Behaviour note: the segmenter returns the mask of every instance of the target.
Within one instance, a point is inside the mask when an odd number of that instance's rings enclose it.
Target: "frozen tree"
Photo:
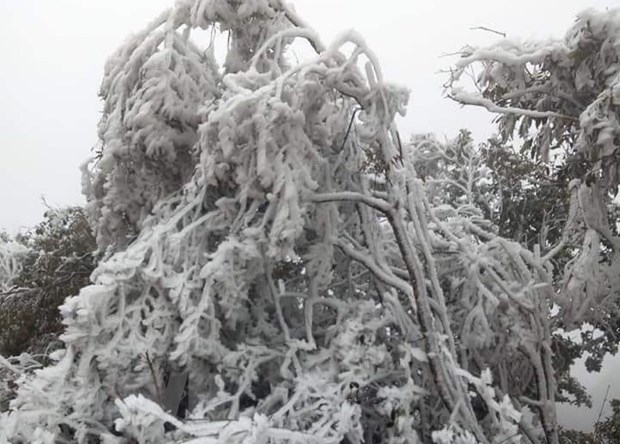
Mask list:
[[[593,354],[588,360],[588,368],[597,369],[605,353],[617,351],[617,337],[620,332],[619,278],[620,264],[618,253],[620,245],[616,224],[618,209],[612,199],[617,193],[620,182],[618,158],[620,134],[620,62],[620,9],[613,9],[604,12],[584,11],[563,39],[554,41],[520,43],[504,40],[489,48],[466,48],[452,73],[449,85],[449,95],[459,103],[481,106],[499,114],[498,120],[504,140],[518,139],[534,159],[557,171],[556,176],[570,195],[570,203],[561,239],[549,248],[567,253],[572,257],[563,270],[556,303],[562,308],[558,318],[564,329],[578,328],[587,321],[603,334],[595,339],[590,331],[583,333],[585,349]],[[475,92],[467,91],[464,80],[473,68],[479,68]]]
[[[531,251],[501,236],[484,215],[475,196],[485,180],[478,153],[466,144],[442,144],[429,137],[403,144],[393,119],[404,112],[409,92],[384,80],[377,58],[359,35],[349,31],[327,45],[281,0],[183,0],[126,43],[108,62],[103,88],[104,114],[100,127],[101,153],[93,165],[85,168],[84,186],[99,246],[108,253],[92,274],[92,283],[62,305],[65,348],[51,354],[52,366],[23,372],[8,411],[0,415],[0,439],[41,443],[74,442],[417,443],[477,443],[558,442],[549,314],[553,301],[551,252]],[[187,411],[165,410],[165,377],[184,372],[189,375]],[[198,30],[229,36],[224,68],[217,67],[212,50],[192,42]],[[291,52],[302,45],[314,53],[298,62]]]

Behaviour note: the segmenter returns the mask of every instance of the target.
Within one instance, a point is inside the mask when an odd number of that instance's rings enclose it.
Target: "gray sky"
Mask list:
[[[43,214],[42,195],[50,205],[81,203],[79,166],[90,154],[90,150],[97,142],[96,127],[101,107],[97,95],[105,60],[127,35],[138,30],[160,12],[173,4],[171,0],[0,0],[0,226],[12,231],[37,223]],[[442,96],[442,85],[446,77],[438,71],[449,66],[454,59],[440,55],[456,51],[466,44],[485,45],[496,41],[499,36],[470,28],[482,25],[506,33],[510,38],[539,39],[562,36],[572,23],[577,12],[590,7],[602,8],[619,4],[617,0],[434,0],[421,1],[411,0],[298,0],[292,2],[301,16],[321,34],[326,43],[344,30],[354,29],[361,33],[379,57],[387,80],[408,86],[412,90],[408,116],[400,124],[401,133],[430,132],[452,136],[461,128],[470,128],[479,140],[489,135],[491,115],[479,109],[463,109]],[[588,377],[599,400],[594,412],[571,415],[573,425],[585,427],[598,412],[601,397],[614,372],[610,370],[607,378]]]

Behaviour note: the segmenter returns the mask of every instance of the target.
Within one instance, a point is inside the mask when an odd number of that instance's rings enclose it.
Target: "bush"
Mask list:
[[[15,356],[27,351],[36,354],[45,354],[49,347],[55,345],[62,330],[61,318],[58,309],[66,297],[77,294],[82,287],[88,284],[90,274],[95,266],[95,242],[90,228],[80,206],[61,209],[49,209],[44,216],[44,221],[29,232],[16,236],[15,242],[24,247],[20,250],[17,273],[0,293],[0,354],[7,356]]]

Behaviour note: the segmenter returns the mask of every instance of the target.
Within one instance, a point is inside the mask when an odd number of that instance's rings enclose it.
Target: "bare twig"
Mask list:
[[[491,29],[491,28],[486,27],[482,26],[477,26],[479,27],[471,27],[470,30],[481,30],[497,34],[502,36],[506,39],[507,35],[506,33]]]
[[[596,433],[597,427],[600,422],[603,411],[611,386],[612,385],[608,385],[607,388],[598,416],[594,426],[595,434],[596,436]]]
[[[160,405],[162,404],[163,400],[161,388],[159,384],[158,380],[152,361],[149,356],[148,352],[145,352],[145,358],[148,365],[156,392],[157,400]]]

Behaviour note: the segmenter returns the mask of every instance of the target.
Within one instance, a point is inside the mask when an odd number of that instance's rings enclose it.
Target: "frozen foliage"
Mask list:
[[[4,412],[8,409],[10,401],[16,396],[17,386],[16,381],[25,374],[31,373],[42,365],[29,354],[24,353],[17,357],[5,358],[0,354],[0,412]],[[0,437],[5,438],[1,434]]]
[[[498,236],[473,199],[474,191],[485,180],[475,171],[479,162],[474,151],[456,151],[427,137],[403,146],[393,118],[403,112],[409,92],[384,80],[377,59],[360,36],[349,31],[327,46],[280,0],[185,0],[130,40],[109,61],[104,82],[105,111],[101,124],[102,152],[93,169],[86,172],[85,188],[100,247],[110,253],[92,274],[92,283],[62,305],[65,349],[52,353],[53,365],[22,375],[9,411],[0,415],[0,439],[44,443],[57,441],[243,443],[519,443],[525,435],[532,442],[558,443],[555,410],[556,383],[551,361],[549,311],[554,298],[549,258]],[[164,375],[182,371],[189,372],[189,404],[183,419],[163,409]],[[229,33],[229,44],[224,70],[191,42],[194,28]],[[317,52],[308,60],[293,62],[288,49],[299,41],[307,41]],[[432,157],[442,165],[423,178],[416,172]],[[524,405],[535,415],[521,415]],[[543,439],[534,429],[541,422]]]
[[[211,51],[203,51],[196,47],[189,38],[189,33],[178,32],[181,18],[163,16],[144,31],[131,37],[107,62],[100,94],[104,102],[103,117],[99,124],[101,151],[94,160],[94,167],[84,166],[84,188],[89,200],[88,206],[100,246],[115,245],[123,246],[140,230],[142,222],[159,199],[178,190],[192,175],[198,156],[193,147],[197,139],[197,128],[200,121],[199,108],[217,96],[216,82],[219,75]]]
[[[12,240],[0,238],[0,292],[4,293],[8,291],[14,286],[13,283],[22,269],[22,262],[24,257],[28,251],[28,248],[21,244]]]

